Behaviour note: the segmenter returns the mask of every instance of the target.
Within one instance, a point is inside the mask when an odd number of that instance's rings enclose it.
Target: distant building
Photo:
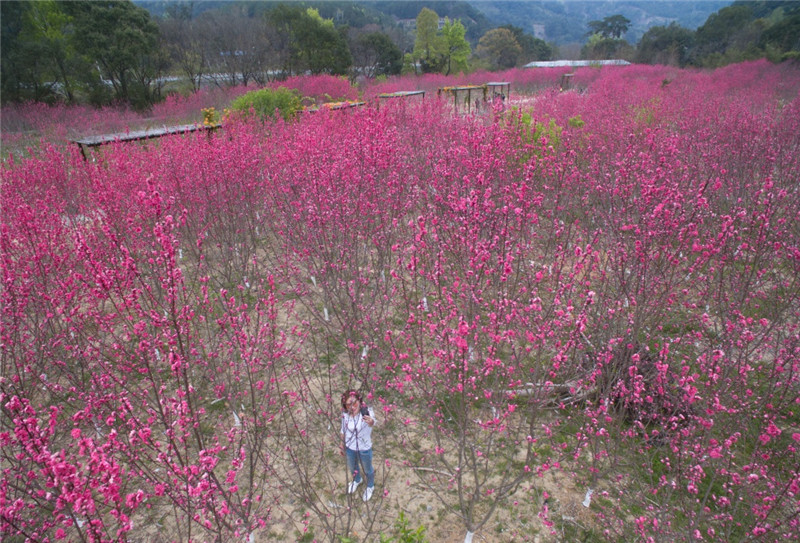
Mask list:
[[[544,40],[546,39],[545,24],[533,24],[532,26],[533,32],[533,36],[538,39]]]
[[[604,66],[608,65],[621,66],[631,65],[629,61],[618,59],[613,59],[611,60],[567,60],[545,61],[537,61],[526,64],[523,68],[566,67]]]
[[[408,30],[416,30],[416,19],[397,19],[397,23],[405,29]],[[438,22],[438,30],[442,29],[445,23],[445,17],[439,17]]]
[[[397,24],[403,27],[404,29],[409,30],[416,30],[416,19],[397,19]]]

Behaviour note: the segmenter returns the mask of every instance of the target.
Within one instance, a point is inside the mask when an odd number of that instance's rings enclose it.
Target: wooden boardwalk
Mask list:
[[[413,91],[399,91],[388,93],[384,93],[378,94],[378,98],[382,99],[395,98],[404,98],[414,96],[420,96],[424,99],[425,95],[425,91],[421,90],[415,90]]]
[[[72,141],[79,146],[84,159],[88,158],[84,149],[116,142],[124,142],[137,141],[158,138],[169,135],[182,134],[198,131],[213,130],[219,125],[185,124],[186,125],[167,126],[115,133],[91,136]]]

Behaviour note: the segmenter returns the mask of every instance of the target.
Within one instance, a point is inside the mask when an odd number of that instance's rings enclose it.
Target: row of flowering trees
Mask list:
[[[220,112],[229,107],[236,98],[255,89],[253,85],[239,85],[234,87],[201,89],[186,96],[173,94],[144,113],[122,106],[96,108],[84,105],[49,104],[38,102],[4,105],[2,109],[3,125],[0,142],[7,150],[22,152],[42,138],[52,142],[80,139],[89,136],[143,129],[155,126],[203,122],[202,110],[213,107]],[[395,76],[380,80],[365,80],[355,87],[345,78],[328,75],[290,77],[282,81],[270,83],[267,88],[277,89],[281,87],[296,89],[308,104],[347,100],[377,101],[378,94],[422,89],[429,96],[434,95],[439,88],[447,86],[483,84],[489,81],[509,82],[513,94],[533,94],[547,88],[557,87],[563,74],[572,69],[567,67],[558,68],[514,69],[494,73],[478,71],[468,75],[446,76],[439,74],[427,74],[419,76]],[[596,69],[580,68],[576,73],[579,85],[586,86],[598,75]]]
[[[437,99],[313,115],[291,123],[241,121],[209,136],[168,138],[149,146],[111,145],[86,163],[77,152],[44,145],[31,159],[10,159],[2,166],[2,260],[0,534],[13,540],[264,540],[307,533],[327,542],[342,536],[371,540],[392,532],[399,482],[415,480],[467,534],[488,533],[487,523],[502,509],[536,510],[546,526],[554,522],[535,490],[549,471],[563,472],[591,505],[593,534],[609,540],[684,541],[775,540],[800,536],[800,330],[799,74],[791,67],[753,63],[705,73],[636,66],[593,73],[586,93],[545,93],[538,97],[530,119],[511,109],[473,118],[455,115]],[[367,505],[345,494],[345,463],[338,455],[339,394],[348,387],[363,390],[383,423],[376,444],[378,493]],[[510,527],[520,539],[532,538],[536,529],[519,523]]]

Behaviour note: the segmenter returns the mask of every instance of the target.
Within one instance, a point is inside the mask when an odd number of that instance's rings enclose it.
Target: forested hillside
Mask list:
[[[544,35],[536,36],[556,44],[579,43],[585,40],[587,22],[620,13],[632,21],[625,39],[634,44],[653,25],[668,25],[673,22],[692,30],[703,24],[711,14],[733,3],[729,0],[711,0],[700,2],[689,2],[684,0],[652,1],[641,0],[629,1],[589,1],[585,0],[549,1],[491,1],[487,0],[459,1],[373,1],[356,2],[341,1],[319,2],[303,2],[318,9],[322,16],[356,28],[371,24],[385,25],[390,22],[414,19],[424,6],[435,11],[441,16],[460,19],[467,30],[466,38],[475,43],[486,31],[499,25],[510,24],[521,27],[525,32],[536,34],[537,25],[544,26]],[[252,15],[271,9],[282,2],[274,0],[260,2],[211,0],[196,2],[157,0],[141,0],[134,3],[146,9],[154,16],[161,17],[181,9],[189,9],[194,16],[212,10],[244,11]]]
[[[731,1],[717,0],[690,2],[678,0],[666,1],[600,1],[570,0],[558,2],[524,1],[496,1],[476,0],[471,3],[498,24],[511,23],[521,27],[527,32],[534,33],[535,25],[543,25],[545,34],[542,38],[559,45],[584,42],[586,35],[586,25],[589,21],[602,19],[612,14],[620,14],[632,21],[629,30],[623,37],[631,43],[636,43],[650,27],[658,25],[667,25],[674,22],[685,28],[694,29],[703,24],[711,14],[731,4]]]

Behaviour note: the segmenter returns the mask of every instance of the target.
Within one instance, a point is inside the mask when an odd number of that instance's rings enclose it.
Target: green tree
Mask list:
[[[23,85],[20,75],[22,61],[20,52],[15,46],[19,40],[19,35],[22,29],[23,13],[23,6],[18,2],[5,1],[0,3],[0,98],[3,102],[19,100],[22,93]]]
[[[516,66],[522,54],[522,49],[512,32],[505,28],[498,28],[487,31],[480,39],[476,51],[478,57],[488,62],[490,69],[507,69]]]
[[[694,44],[694,32],[673,22],[666,26],[659,26],[651,27],[642,37],[637,47],[635,58],[637,63],[685,66],[688,62],[690,52]]]
[[[362,34],[356,38],[354,45],[351,49],[355,62],[360,68],[363,74],[370,78],[381,75],[394,75],[400,73],[403,65],[403,53],[386,34],[379,32]]]
[[[416,61],[411,53],[405,53],[403,56],[403,64],[401,74],[405,75],[417,73],[417,65]]]
[[[314,74],[325,73],[335,75],[345,75],[352,64],[352,57],[347,43],[345,30],[338,30],[331,19],[323,19],[317,10],[310,8],[304,10],[298,6],[279,5],[268,14],[268,21],[278,33],[282,33],[289,52],[285,59],[284,72],[291,74],[307,70]]]
[[[697,42],[698,46],[707,48],[709,51],[718,52],[722,52],[727,44],[731,41],[733,35],[737,32],[742,30],[749,22],[753,20],[753,13],[751,7],[747,5],[735,5],[721,9],[716,13],[711,15],[704,24],[697,29]]]
[[[40,51],[40,61],[45,65],[42,73],[50,81],[58,83],[68,101],[74,101],[73,76],[70,64],[75,57],[74,51],[65,30],[71,22],[71,18],[63,12],[54,0],[44,0],[37,2],[29,2],[24,19],[24,34],[21,38],[29,48]]]
[[[299,64],[299,44],[294,31],[301,26],[303,22],[304,10],[297,6],[292,6],[280,4],[267,13],[266,18],[269,25],[273,30],[275,34],[275,40],[279,45],[279,49],[285,53],[282,56],[283,65],[282,63],[281,71],[289,75],[293,74],[296,70],[300,70]]]
[[[29,99],[42,100],[52,95],[53,90],[42,76],[40,66],[44,53],[41,48],[35,47],[37,43],[25,38],[25,25],[26,13],[31,5],[27,2],[5,1],[0,3],[0,24],[2,28],[0,35],[0,81],[2,92],[1,96],[3,102],[18,101]]]
[[[50,101],[61,99],[76,101],[81,74],[92,70],[92,66],[78,55],[71,40],[72,18],[63,10],[64,4],[50,0],[36,2],[4,1],[0,4],[2,25],[0,50],[1,58],[2,102],[25,100]]]
[[[783,56],[793,52],[800,52],[800,7],[790,14],[777,22],[763,32],[759,43],[760,47],[773,53],[779,55],[778,60]]]
[[[605,37],[598,33],[590,35],[588,42],[581,48],[581,58],[589,60],[602,60],[616,58],[632,57],[633,51],[629,44],[625,40]]]
[[[151,20],[147,11],[126,0],[110,0],[102,2],[85,1],[63,2],[63,10],[72,17],[74,32],[73,39],[76,50],[96,64],[102,77],[112,85],[115,99],[131,103],[137,107],[145,107],[153,103],[157,97],[150,85],[158,75],[158,71],[163,65],[160,55],[158,40],[159,35],[158,26]]]
[[[727,7],[710,16],[704,24],[696,30],[696,46],[692,53],[692,63],[699,65],[717,65],[728,50],[736,44],[742,42],[741,36],[747,33],[747,28],[754,19],[753,12],[750,6],[742,4]]]
[[[444,64],[443,58],[445,49],[445,45],[441,36],[438,31],[438,23],[439,17],[436,12],[427,8],[423,8],[419,13],[416,20],[416,35],[414,47],[412,54],[414,61],[419,63],[423,73],[433,72],[437,72],[441,71]]]
[[[591,60],[599,60],[615,58],[626,56],[632,56],[630,45],[624,40],[619,37],[627,31],[630,21],[622,15],[614,15],[605,18],[601,21],[591,21],[587,24],[590,29],[588,42],[581,48],[581,58]]]
[[[442,65],[446,75],[450,75],[454,71],[464,72],[468,70],[468,59],[471,53],[471,48],[465,37],[466,30],[460,20],[449,21],[446,17],[445,22],[441,30],[441,35],[444,48]]]
[[[346,28],[341,31],[336,29],[331,19],[323,19],[315,9],[309,7],[306,12],[308,24],[303,26],[297,34],[301,47],[300,52],[309,71],[314,74],[346,75],[352,63],[352,58],[346,39]]]
[[[543,40],[523,32],[523,28],[508,24],[509,25],[503,25],[497,28],[510,30],[522,50],[521,57],[523,62],[540,61],[544,61],[551,60],[553,56],[553,48]]]
[[[626,32],[630,26],[631,21],[622,15],[618,14],[606,17],[601,21],[595,20],[588,23],[590,30],[589,35],[594,34],[600,34],[603,38],[620,39],[622,35]]]

